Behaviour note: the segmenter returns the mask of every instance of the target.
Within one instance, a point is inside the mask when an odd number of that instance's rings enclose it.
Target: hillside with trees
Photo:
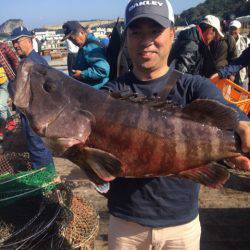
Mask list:
[[[177,17],[176,21],[176,25],[185,25],[189,24],[196,23],[203,17],[208,14],[211,14],[219,17],[225,19],[230,19],[230,17],[237,17],[241,16],[250,15],[250,1],[248,0],[206,0],[205,2],[198,5],[197,6],[184,11],[178,16]]]

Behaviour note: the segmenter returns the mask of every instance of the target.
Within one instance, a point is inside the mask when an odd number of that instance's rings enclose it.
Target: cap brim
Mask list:
[[[220,30],[216,29],[218,33],[220,36],[221,37],[222,37],[223,39],[224,35]]]
[[[69,34],[64,36],[61,40],[62,41],[64,41],[68,39],[73,33],[74,32],[70,32]]]
[[[133,18],[126,24],[126,28],[128,28],[132,23],[141,18],[147,18],[152,20],[156,22],[162,26],[162,27],[167,28],[171,27],[172,26],[172,22],[165,17],[160,16],[155,14],[149,13],[151,14],[145,13],[143,14],[137,15]]]
[[[22,37],[25,37],[32,38],[32,35],[18,35],[20,36],[11,37],[10,40],[13,41],[18,39]]]

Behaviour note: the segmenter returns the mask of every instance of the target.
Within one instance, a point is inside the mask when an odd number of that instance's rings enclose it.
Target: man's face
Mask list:
[[[240,29],[239,29],[235,27],[231,27],[230,30],[230,35],[231,35],[236,39],[237,39],[239,34],[240,34]]]
[[[130,56],[135,70],[139,70],[143,72],[148,72],[160,69],[166,66],[168,57],[171,49],[174,37],[174,29],[170,28],[165,28],[153,21],[145,18],[141,18],[131,24],[127,31],[127,45]]]
[[[212,27],[210,28],[208,28],[203,34],[204,39],[206,43],[207,44],[211,43],[214,40],[216,40],[220,38],[220,37],[217,31]]]
[[[80,47],[84,45],[86,41],[86,36],[87,38],[86,32],[82,31],[81,31],[77,32],[77,33],[70,36],[69,39],[69,40],[77,46]]]
[[[27,37],[21,37],[17,39],[13,41],[12,41],[14,49],[15,47],[16,52],[19,57],[26,57],[30,51],[31,49],[32,51],[32,45],[31,38]]]

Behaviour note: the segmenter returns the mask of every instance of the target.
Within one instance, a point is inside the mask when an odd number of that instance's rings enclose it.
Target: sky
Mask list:
[[[30,29],[41,27],[45,25],[52,25],[61,24],[69,20],[78,20],[103,19],[111,19],[124,16],[125,7],[129,0],[0,0],[1,4],[0,13],[0,24],[9,19],[22,19],[27,27]],[[170,0],[174,8],[175,14],[179,14],[184,10],[194,6],[205,1],[199,0]]]

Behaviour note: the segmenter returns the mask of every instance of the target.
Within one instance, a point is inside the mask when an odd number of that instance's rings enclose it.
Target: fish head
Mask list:
[[[89,112],[82,110],[78,104],[71,99],[72,91],[72,81],[75,81],[79,86],[79,82],[67,76],[63,73],[48,66],[35,63],[29,60],[24,60],[21,64],[18,70],[17,76],[12,85],[12,98],[14,103],[17,107],[27,118],[32,129],[46,141],[49,148],[56,149],[54,148],[61,149],[58,151],[65,151],[69,147],[78,143],[85,143],[91,131],[91,124],[94,120],[94,117]]]

